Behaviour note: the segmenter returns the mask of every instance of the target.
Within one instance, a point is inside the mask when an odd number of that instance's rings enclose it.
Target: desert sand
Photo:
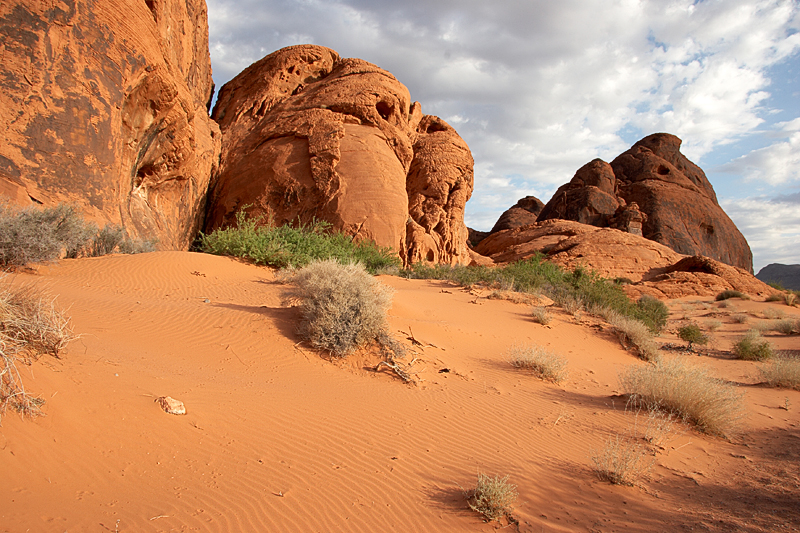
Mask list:
[[[670,301],[671,321],[660,342],[680,344],[673,331],[686,320],[720,320],[713,343],[697,355],[674,349],[664,353],[710,367],[715,375],[740,385],[748,413],[738,434],[726,441],[681,424],[653,458],[653,468],[634,488],[601,482],[592,470],[592,456],[611,435],[635,433],[642,421],[619,393],[618,374],[630,365],[647,365],[625,350],[605,323],[587,315],[574,317],[556,308],[549,326],[534,323],[527,305],[486,298],[486,291],[469,290],[443,282],[380,277],[396,290],[389,319],[390,333],[407,347],[420,383],[407,385],[387,370],[373,371],[377,357],[367,350],[337,362],[310,348],[295,333],[299,315],[273,270],[231,259],[182,251],[68,260],[10,276],[12,283],[40,286],[66,309],[78,337],[60,359],[45,356],[22,372],[27,389],[45,398],[44,416],[31,420],[7,410],[0,425],[0,530],[9,532],[118,531],[320,532],[335,531],[490,531],[500,528],[525,532],[612,531],[795,531],[800,529],[800,392],[760,386],[759,363],[733,360],[729,352],[733,339],[752,324],[736,324],[712,297]],[[474,487],[478,473],[506,476],[519,490],[512,521],[487,523],[467,506],[463,491]],[[513,343],[537,343],[569,359],[569,379],[557,386],[511,368],[504,357]],[[762,313],[769,306],[797,316],[800,310],[776,303],[732,300],[736,312]],[[167,395],[185,402],[186,415],[167,415],[154,400]],[[766,335],[778,349],[800,351],[800,336]]]

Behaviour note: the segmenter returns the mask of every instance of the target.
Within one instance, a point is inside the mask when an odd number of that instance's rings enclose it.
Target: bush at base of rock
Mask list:
[[[242,209],[237,215],[237,226],[219,229],[208,235],[200,234],[199,251],[219,255],[226,255],[250,259],[256,263],[280,268],[287,267],[302,267],[314,261],[333,258],[341,262],[357,262],[363,264],[368,271],[375,273],[383,269],[400,267],[400,260],[390,249],[378,247],[373,241],[363,241],[356,243],[349,237],[337,232],[330,232],[330,223],[318,222],[308,226],[293,227],[285,225],[278,227],[269,224],[263,225],[260,218],[247,218]]]

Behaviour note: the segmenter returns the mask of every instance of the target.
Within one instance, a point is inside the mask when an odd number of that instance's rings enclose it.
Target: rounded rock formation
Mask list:
[[[470,260],[462,211],[473,189],[473,162],[468,146],[449,125],[437,117],[423,116],[419,104],[411,101],[408,90],[393,75],[366,61],[342,58],[334,51],[320,46],[302,45],[284,48],[256,62],[223,87],[212,115],[224,132],[220,169],[211,192],[206,232],[233,224],[240,208],[273,224],[306,224],[322,219],[347,234],[393,248],[407,264],[419,261],[466,265]]]
[[[701,169],[680,153],[681,139],[670,134],[658,133],[644,138],[609,164],[597,159],[582,167],[569,183],[559,188],[540,214],[538,220],[565,219],[601,227],[615,227],[660,243],[684,255],[702,255],[752,272],[752,254],[746,240],[719,205],[712,186]]]

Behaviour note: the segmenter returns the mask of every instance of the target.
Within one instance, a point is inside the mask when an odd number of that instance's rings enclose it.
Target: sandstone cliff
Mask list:
[[[210,196],[206,232],[234,223],[236,212],[246,205],[250,215],[263,215],[274,223],[308,224],[314,219],[329,221],[333,227],[355,237],[374,239],[380,245],[394,248],[406,264],[422,260],[450,264],[464,264],[470,262],[463,211],[473,189],[473,160],[468,147],[451,126],[437,117],[423,115],[419,103],[412,103],[408,90],[392,74],[363,60],[342,58],[334,51],[320,46],[300,45],[279,50],[253,64],[222,88],[212,115],[224,132],[220,168]]]
[[[157,237],[161,248],[186,249],[200,227],[209,180],[218,160],[220,141],[218,127],[208,118],[207,109],[213,90],[208,43],[207,14],[205,0],[118,0],[110,3],[93,0],[66,0],[61,2],[9,0],[0,4],[0,55],[1,61],[0,94],[0,193],[20,204],[69,202],[78,205],[91,220],[122,224],[131,237]]]

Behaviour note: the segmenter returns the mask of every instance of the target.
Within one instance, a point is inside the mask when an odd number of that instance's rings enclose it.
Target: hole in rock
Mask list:
[[[435,256],[433,250],[428,250],[427,254],[426,255],[426,260],[429,262],[433,262],[435,258]]]
[[[388,120],[391,115],[393,111],[393,105],[383,101],[376,104],[376,109],[379,114],[384,120]]]
[[[664,165],[660,165],[657,170],[658,175],[667,175],[670,173],[670,169]]]

